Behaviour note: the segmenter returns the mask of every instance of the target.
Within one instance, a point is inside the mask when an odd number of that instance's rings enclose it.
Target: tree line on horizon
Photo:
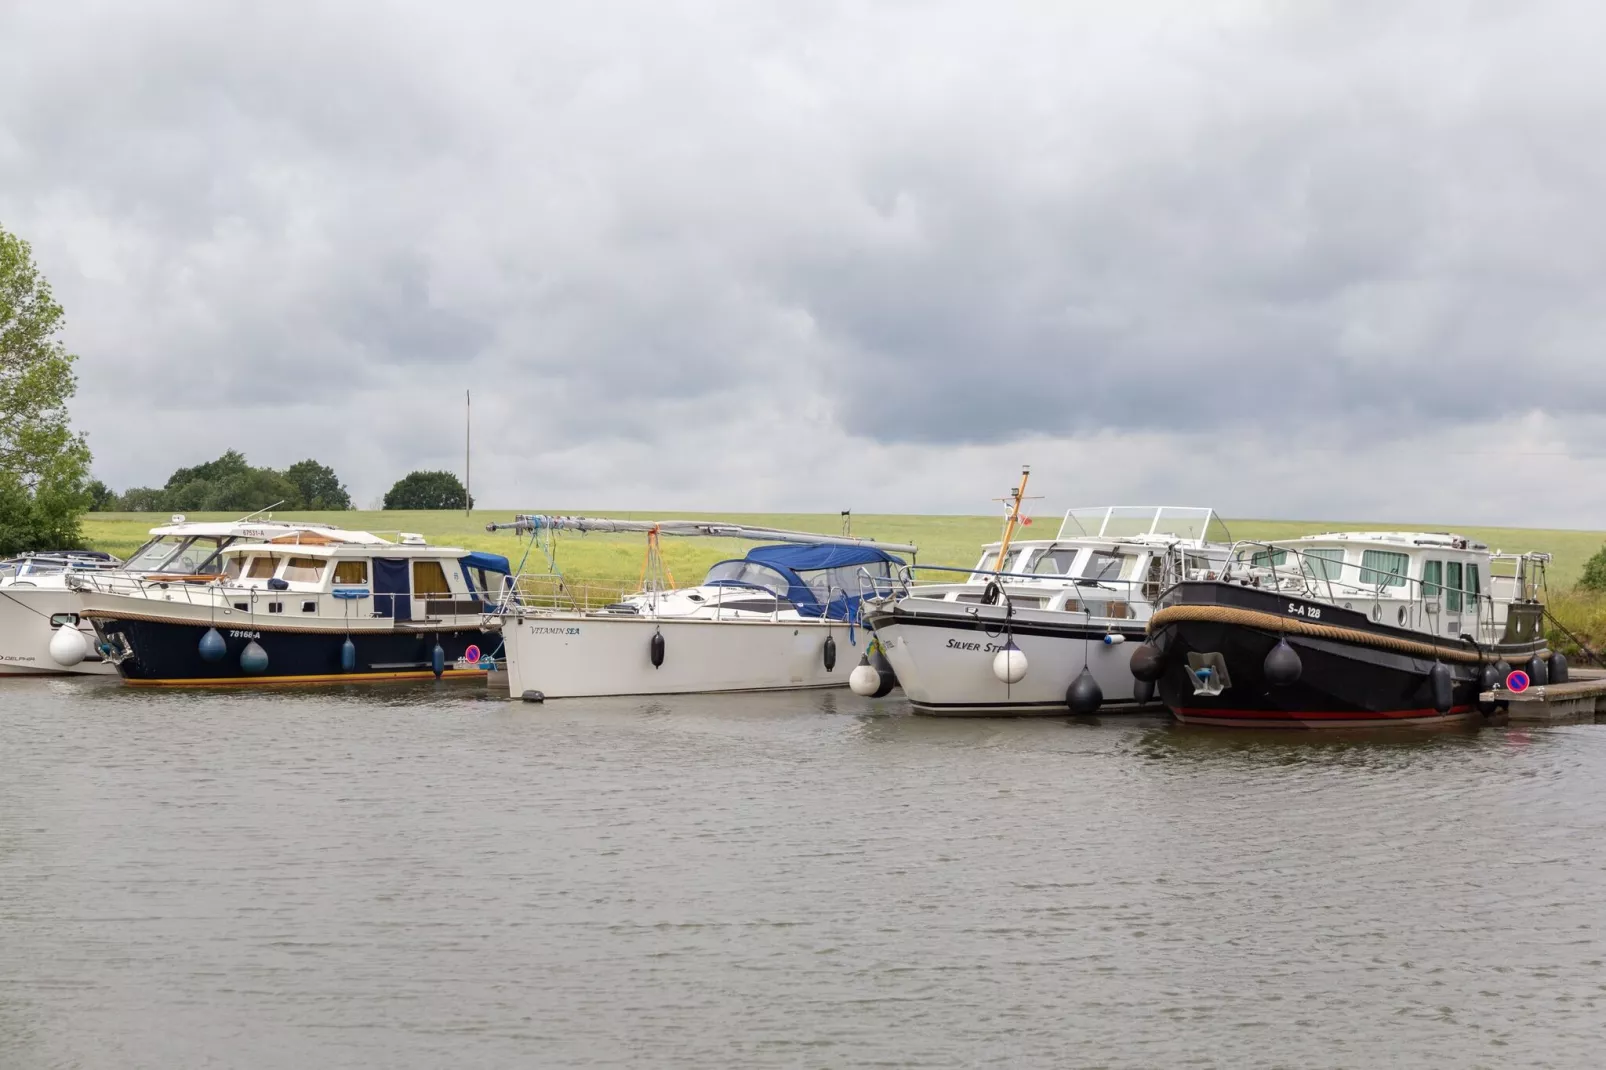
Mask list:
[[[309,458],[282,470],[251,466],[243,454],[231,448],[215,460],[175,470],[162,487],[135,487],[118,494],[101,481],[93,479],[87,486],[90,512],[251,512],[272,507],[288,510],[343,511],[354,508],[350,494],[331,467]],[[444,471],[413,471],[393,485],[383,499],[384,510],[463,509],[471,502],[461,481],[452,473]]]

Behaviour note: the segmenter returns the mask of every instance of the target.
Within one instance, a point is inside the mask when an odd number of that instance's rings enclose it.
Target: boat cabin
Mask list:
[[[960,583],[921,584],[910,592],[918,597],[979,604],[999,597],[989,589],[996,583],[1015,608],[1056,610],[1119,619],[1146,619],[1161,591],[1183,578],[1214,578],[1230,556],[1225,542],[1210,541],[1227,535],[1210,508],[1143,506],[1069,509],[1054,540],[1012,540],[1006,552],[1001,540],[984,547],[980,560]]]
[[[1548,554],[1491,554],[1486,544],[1452,533],[1380,532],[1329,533],[1264,544],[1240,544],[1234,551],[1231,578],[1288,590],[1366,614],[1372,621],[1453,638],[1470,635],[1480,642],[1526,642],[1538,634],[1541,597]],[[1512,613],[1513,605],[1531,608]]]
[[[359,544],[328,537],[330,533],[294,532],[263,542],[239,542],[221,551],[222,589],[231,609],[253,613],[381,618],[403,621],[421,621],[487,613],[511,596],[510,562],[501,555],[428,545],[421,536],[404,535],[400,543]]]
[[[166,575],[176,577],[214,577],[223,573],[222,551],[240,541],[261,541],[299,534],[328,541],[366,545],[386,545],[386,541],[368,532],[350,531],[319,523],[264,520],[215,522],[190,522],[176,514],[172,524],[150,529],[150,539],[136,550],[121,566],[122,571],[151,575]]]

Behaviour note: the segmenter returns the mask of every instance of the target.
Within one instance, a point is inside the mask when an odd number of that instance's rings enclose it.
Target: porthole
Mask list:
[[[79,623],[79,618],[77,614],[71,613],[57,613],[50,616],[50,623],[53,628],[69,625],[76,627]]]
[[[1353,609],[1352,603],[1346,602],[1344,605],[1344,609],[1348,611]]]
[[[1397,610],[1397,621],[1402,627],[1406,622],[1407,614],[1407,610],[1405,606],[1400,606]]]
[[[317,609],[317,605],[315,601],[304,601],[302,604],[301,609],[303,613],[315,613]]]
[[[1380,622],[1382,614],[1381,607],[1379,604],[1374,603],[1370,613],[1371,619],[1375,622]]]

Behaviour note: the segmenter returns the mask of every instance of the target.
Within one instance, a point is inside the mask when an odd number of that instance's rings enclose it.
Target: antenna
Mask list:
[[[465,516],[471,515],[472,509],[471,482],[471,392],[466,388],[465,393]]]
[[[284,504],[284,500],[281,500],[270,505],[247,514],[239,519],[238,524],[247,521],[260,514]]]

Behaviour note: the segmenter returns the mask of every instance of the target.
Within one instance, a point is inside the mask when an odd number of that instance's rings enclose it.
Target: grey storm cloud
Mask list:
[[[1545,449],[1601,440],[1606,228],[1598,211],[1606,89],[1594,52],[1606,14],[1587,5],[1475,3],[982,4],[257,4],[162,0],[150,3],[14,4],[0,11],[0,222],[28,238],[66,303],[84,379],[76,411],[113,483],[159,482],[169,469],[236,444],[265,464],[319,455],[370,496],[410,466],[452,464],[461,440],[459,391],[474,386],[485,433],[484,479],[501,498],[598,482],[628,489],[648,462],[688,498],[796,463],[801,439],[941,468],[947,450],[1101,438],[1099,448],[1151,452],[1155,488],[1167,448],[1195,455],[1208,437],[1320,429],[1329,443],[1380,443],[1543,412]],[[154,412],[185,435],[153,436],[134,410]],[[799,479],[823,488],[829,461]]]

